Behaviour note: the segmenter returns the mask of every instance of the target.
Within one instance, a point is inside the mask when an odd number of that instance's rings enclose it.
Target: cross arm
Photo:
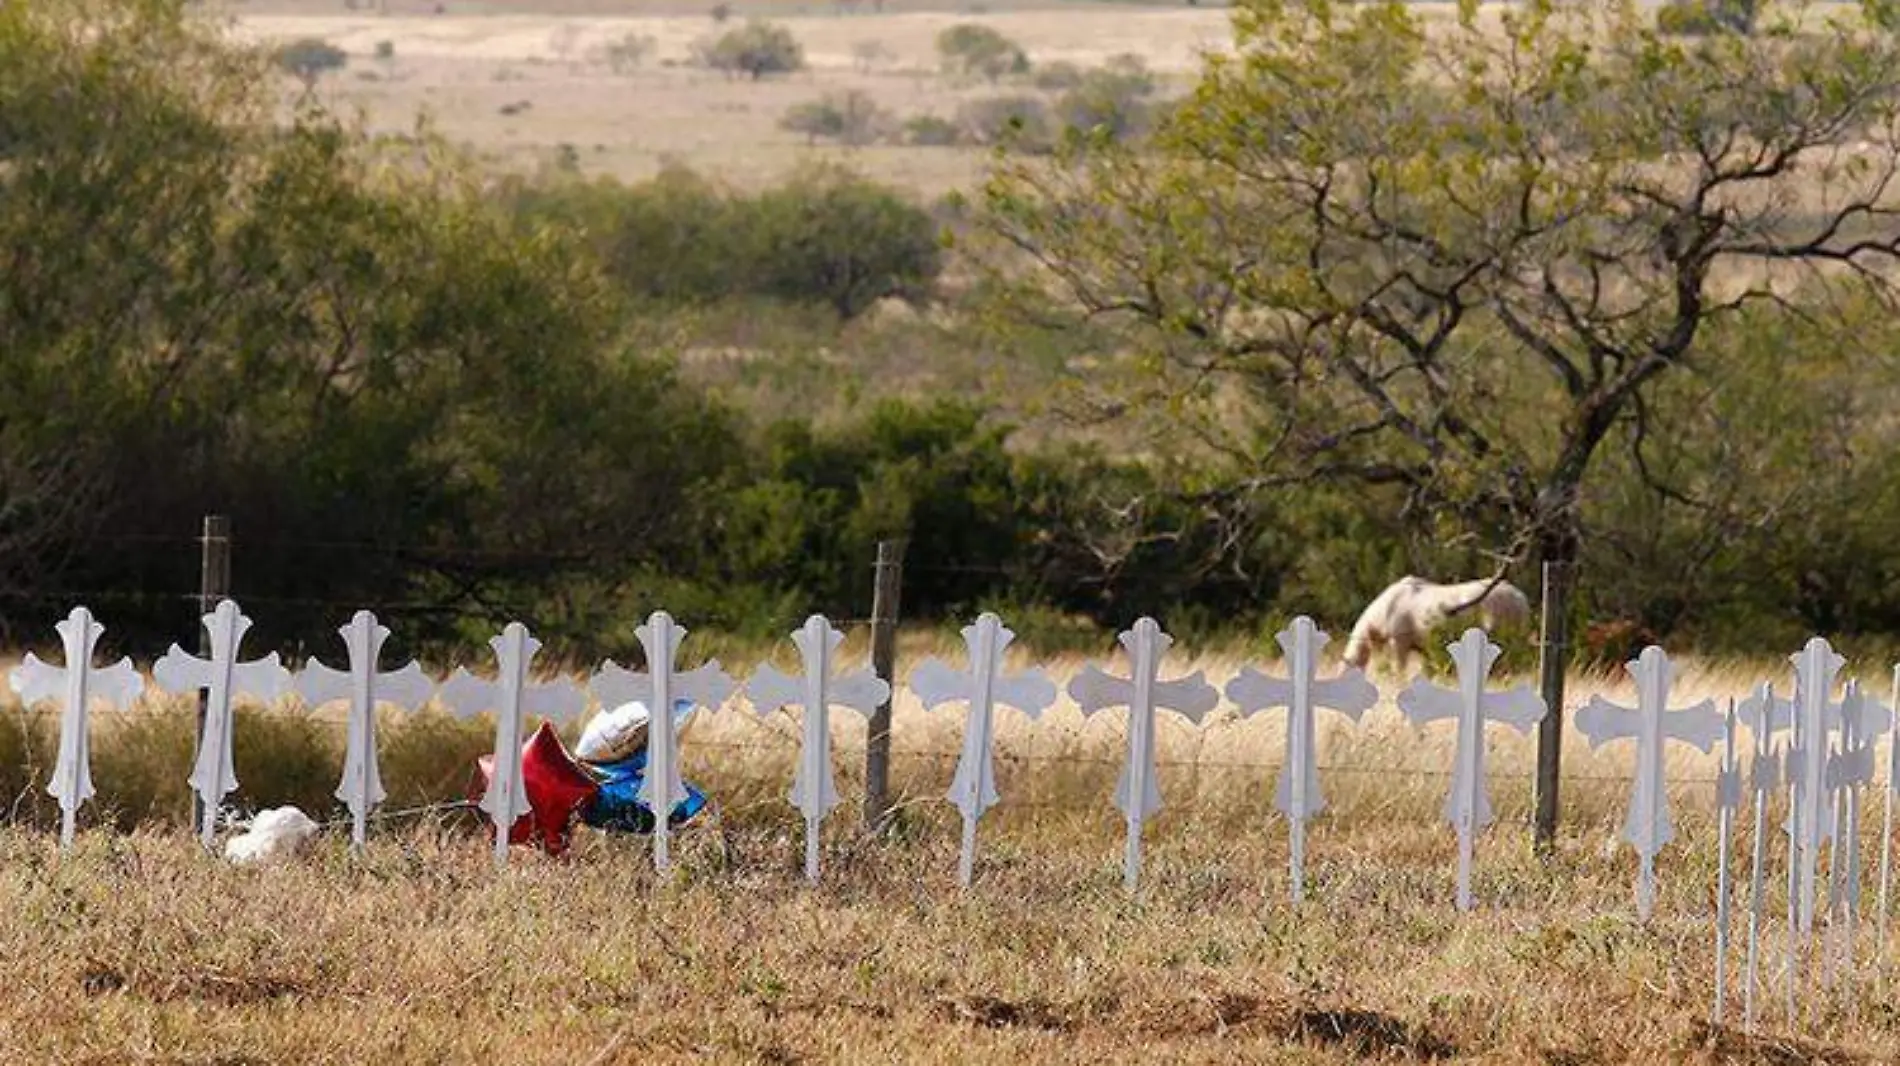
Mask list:
[[[332,668],[313,658],[309,661],[298,675],[293,686],[296,692],[312,710],[330,702],[350,700],[350,674]]]

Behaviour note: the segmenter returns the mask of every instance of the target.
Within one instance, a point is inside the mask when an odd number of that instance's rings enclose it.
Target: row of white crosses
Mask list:
[[[204,618],[211,655],[201,660],[174,645],[153,669],[160,688],[174,692],[206,691],[205,726],[190,781],[206,809],[200,832],[211,843],[219,805],[238,785],[232,759],[232,702],[241,693],[268,700],[294,690],[310,705],[348,703],[347,752],[337,796],[353,814],[352,840],[363,844],[369,812],[386,798],[376,763],[375,706],[418,707],[435,696],[461,717],[496,710],[495,771],[480,805],[496,826],[510,826],[529,810],[518,759],[527,714],[563,722],[583,712],[587,695],[569,681],[529,684],[531,663],[541,644],[515,622],[490,641],[500,670],[491,682],[459,668],[438,691],[415,662],[383,673],[376,667],[389,631],[365,611],[340,630],[350,657],[347,672],[312,661],[294,678],[273,655],[245,663],[238,652],[251,621],[229,600]],[[1825,698],[1842,661],[1818,638],[1798,657],[1796,701],[1778,701],[1767,688],[1741,706],[1741,718],[1757,736],[1754,782],[1758,831],[1766,795],[1777,786],[1772,734],[1792,730],[1786,777],[1795,803],[1788,830],[1800,862],[1791,877],[1798,934],[1811,931],[1816,857],[1823,842],[1858,828],[1859,798],[1851,786],[1872,780],[1872,740],[1892,719],[1851,684],[1840,705]],[[1624,833],[1640,857],[1636,908],[1647,919],[1654,901],[1653,859],[1673,837],[1664,780],[1664,744],[1680,740],[1707,752],[1724,734],[1722,916],[1726,937],[1727,829],[1741,792],[1733,751],[1733,727],[1708,702],[1680,711],[1667,707],[1675,673],[1660,649],[1651,647],[1628,666],[1639,691],[1634,709],[1594,700],[1579,712],[1576,724],[1597,746],[1622,737],[1635,740],[1637,766]],[[1279,680],[1247,667],[1225,689],[1243,716],[1285,707],[1288,739],[1274,802],[1290,823],[1290,895],[1304,898],[1304,824],[1326,806],[1318,775],[1315,711],[1326,707],[1357,722],[1378,694],[1357,669],[1323,681],[1315,673],[1328,637],[1302,616],[1278,636],[1290,676]],[[960,702],[969,708],[960,760],[948,797],[964,817],[959,882],[973,880],[978,820],[999,801],[994,767],[995,707],[1001,703],[1035,717],[1055,702],[1055,687],[1037,670],[1005,676],[1004,653],[1015,636],[991,613],[963,630],[970,664],[961,672],[933,659],[918,665],[909,683],[927,708]],[[1161,810],[1155,743],[1156,711],[1167,708],[1197,722],[1219,701],[1200,673],[1164,682],[1159,669],[1173,640],[1145,617],[1119,637],[1132,669],[1126,680],[1089,665],[1070,683],[1069,694],[1086,714],[1127,707],[1126,751],[1115,799],[1127,822],[1123,878],[1131,889],[1140,879],[1143,824]],[[1527,687],[1489,693],[1484,684],[1501,651],[1474,628],[1448,648],[1459,675],[1457,690],[1439,689],[1420,679],[1398,695],[1398,707],[1418,726],[1449,718],[1458,723],[1455,762],[1444,812],[1459,838],[1457,905],[1470,909],[1473,839],[1494,818],[1485,785],[1483,728],[1494,721],[1527,732],[1546,712]],[[792,635],[804,663],[798,678],[762,665],[744,691],[759,713],[792,704],[805,709],[801,755],[789,799],[806,819],[806,875],[818,878],[820,825],[839,800],[832,769],[829,711],[840,706],[866,714],[891,696],[887,685],[866,670],[834,675],[834,658],[844,636],[816,614]],[[658,611],[636,632],[651,666],[641,675],[607,661],[587,687],[606,707],[637,699],[663,710],[649,722],[649,764],[639,798],[655,811],[670,811],[687,796],[679,770],[678,706],[719,708],[738,688],[715,660],[685,672],[674,664],[687,631]],[[90,664],[102,627],[81,607],[59,626],[69,668],[56,668],[29,655],[12,682],[26,700],[63,702],[60,757],[49,790],[62,804],[62,842],[71,844],[75,811],[91,796],[85,715],[91,702],[126,707],[143,689],[128,659],[102,669]],[[1852,864],[1831,876],[1831,900],[1857,913],[1859,870]],[[655,867],[669,867],[669,819],[655,817]],[[1751,983],[1761,881],[1759,832],[1750,937]],[[1890,869],[1882,854],[1882,940]],[[1830,819],[1823,816],[1824,799],[1850,792]],[[507,861],[507,833],[496,831],[496,861]],[[1841,746],[1830,755],[1827,734],[1839,733]]]
[[[527,678],[541,643],[515,622],[490,641],[499,668],[495,680],[482,680],[460,667],[438,690],[415,662],[381,673],[377,661],[390,632],[365,611],[340,630],[350,658],[347,672],[312,661],[294,678],[274,654],[245,663],[238,652],[251,623],[229,599],[204,618],[211,655],[202,660],[175,646],[155,665],[154,677],[164,691],[206,693],[205,725],[190,782],[203,804],[202,838],[214,842],[218,807],[238,785],[232,757],[233,702],[241,694],[268,701],[294,691],[311,706],[348,703],[347,750],[337,797],[351,810],[353,842],[364,844],[369,813],[386,798],[376,760],[375,707],[413,709],[437,697],[458,717],[496,711],[495,765],[480,805],[496,827],[509,827],[529,811],[519,758],[526,715],[564,722],[582,712],[586,695],[568,680],[532,685]],[[959,881],[968,886],[975,866],[977,821],[999,799],[994,772],[994,713],[999,702],[1035,717],[1055,701],[1055,687],[1037,669],[1005,677],[1002,658],[1014,635],[991,613],[964,630],[970,665],[961,673],[933,659],[919,665],[909,682],[927,707],[960,702],[969,707],[962,753],[948,797],[964,816]],[[1115,706],[1128,708],[1127,748],[1115,800],[1126,819],[1125,882],[1132,890],[1139,881],[1143,824],[1161,810],[1154,737],[1156,709],[1171,709],[1197,723],[1219,700],[1200,673],[1166,682],[1158,674],[1172,639],[1145,617],[1119,638],[1133,669],[1126,680],[1090,665],[1070,683],[1069,694],[1087,715]],[[1291,671],[1287,680],[1269,678],[1249,668],[1228,685],[1226,694],[1246,715],[1282,706],[1288,713],[1288,752],[1276,790],[1275,805],[1288,817],[1292,838],[1290,879],[1295,902],[1303,897],[1304,822],[1325,808],[1316,762],[1315,709],[1324,706],[1356,719],[1376,701],[1376,691],[1356,669],[1322,682],[1314,674],[1328,637],[1302,616],[1278,637]],[[867,714],[891,696],[888,685],[865,670],[834,676],[833,660],[844,636],[816,614],[792,636],[804,662],[797,678],[762,665],[745,691],[760,714],[787,704],[804,708],[802,750],[789,799],[806,819],[806,875],[818,879],[820,824],[839,801],[831,764],[829,710],[836,705]],[[635,674],[608,660],[588,687],[607,706],[641,698],[657,712],[649,724],[649,762],[640,797],[654,811],[669,811],[687,797],[679,769],[676,705],[718,708],[737,688],[716,660],[684,673],[674,665],[686,631],[658,611],[636,632],[647,654],[649,673]],[[1417,723],[1450,716],[1460,721],[1458,765],[1445,812],[1460,835],[1459,904],[1469,908],[1471,836],[1491,820],[1483,783],[1481,725],[1495,718],[1526,728],[1541,715],[1520,691],[1489,698],[1482,683],[1499,650],[1474,629],[1451,649],[1462,679],[1456,694],[1416,683],[1399,701]],[[126,707],[143,689],[128,659],[102,670],[90,665],[102,627],[81,607],[60,628],[68,664],[86,664],[83,670],[55,668],[29,655],[12,685],[27,701],[63,700],[61,757],[49,789],[63,805],[62,841],[71,845],[74,812],[91,794],[85,713],[95,700]],[[669,867],[668,818],[655,817],[655,867]],[[508,833],[496,829],[496,862],[507,862]]]

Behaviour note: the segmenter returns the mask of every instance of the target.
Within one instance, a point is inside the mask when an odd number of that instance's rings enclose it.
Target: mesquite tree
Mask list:
[[[1078,405],[1147,428],[1198,461],[1208,484],[1190,489],[1209,503],[1238,508],[1269,488],[1325,476],[1393,487],[1442,530],[1485,531],[1502,559],[1570,565],[1587,531],[1580,495],[1606,447],[1628,448],[1641,469],[1644,442],[1670,430],[1651,421],[1646,401],[1663,375],[1734,372],[1697,342],[1714,321],[1756,306],[1816,315],[1847,285],[1890,299],[1900,225],[1889,193],[1900,160],[1900,45],[1879,18],[1797,11],[1766,20],[1756,34],[1672,39],[1634,4],[1530,2],[1499,15],[1469,2],[1440,15],[1399,3],[1343,5],[1321,0],[1241,0],[1234,14],[1235,50],[1207,60],[1198,84],[1145,146],[1075,138],[1054,159],[1002,159],[984,190],[973,244],[1011,311],[1118,328],[1121,350],[1074,380]],[[1555,832],[1558,713],[1541,726],[1538,840]],[[1562,709],[1562,656],[1545,651],[1544,698]],[[1564,584],[1545,610],[1564,615]]]

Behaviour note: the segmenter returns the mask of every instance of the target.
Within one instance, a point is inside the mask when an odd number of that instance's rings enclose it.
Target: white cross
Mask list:
[[[1038,668],[1010,677],[1003,675],[1003,653],[1015,636],[994,613],[983,613],[961,632],[968,648],[970,669],[960,673],[935,658],[925,660],[911,673],[908,685],[926,709],[953,702],[966,702],[970,709],[957,770],[947,797],[963,815],[963,839],[959,870],[959,883],[968,888],[973,877],[977,822],[981,815],[998,801],[993,758],[994,706],[999,703],[1017,708],[1034,720],[1056,700],[1057,690]]]
[[[1826,816],[1824,801],[1828,792],[1828,734],[1842,728],[1842,705],[1828,700],[1835,678],[1846,662],[1823,638],[1815,637],[1799,652],[1791,656],[1796,675],[1795,699],[1791,702],[1760,691],[1742,704],[1738,714],[1756,736],[1791,729],[1792,737],[1786,752],[1786,774],[1793,797],[1788,826],[1799,860],[1790,864],[1795,881],[1797,931],[1803,939],[1811,932],[1818,856],[1822,843],[1833,838],[1832,818]]]
[[[1286,752],[1276,790],[1275,806],[1290,820],[1290,872],[1292,901],[1297,904],[1303,897],[1304,822],[1324,809],[1326,803],[1318,777],[1314,707],[1332,709],[1355,722],[1378,701],[1378,692],[1359,669],[1348,667],[1340,676],[1324,682],[1315,679],[1319,655],[1330,639],[1307,616],[1299,616],[1276,637],[1288,663],[1289,680],[1270,678],[1248,666],[1226,686],[1226,696],[1245,716],[1275,707],[1288,708]]]
[[[1470,628],[1447,649],[1458,669],[1460,688],[1455,692],[1433,687],[1421,676],[1396,697],[1401,711],[1417,725],[1448,718],[1458,721],[1456,760],[1444,813],[1459,835],[1457,905],[1460,910],[1472,909],[1471,882],[1474,834],[1491,823],[1493,816],[1483,770],[1483,726],[1491,721],[1510,725],[1525,734],[1548,713],[1542,699],[1525,685],[1500,693],[1486,693],[1483,683],[1502,651],[1479,628]]]
[[[68,849],[73,844],[77,809],[95,794],[89,767],[89,705],[94,699],[124,710],[143,693],[144,683],[127,656],[106,669],[91,665],[96,644],[104,629],[84,607],[75,607],[66,620],[55,625],[62,638],[65,667],[55,667],[30,652],[10,676],[11,689],[29,706],[47,699],[62,702],[61,735],[58,761],[46,791],[59,800],[62,813],[61,846]]]
[[[521,783],[523,719],[528,713],[556,721],[568,720],[585,709],[585,695],[567,679],[532,686],[527,681],[530,662],[542,646],[520,622],[511,622],[489,642],[498,660],[498,675],[494,681],[480,680],[460,666],[440,689],[440,699],[457,717],[468,718],[493,707],[497,712],[493,776],[479,804],[495,827],[494,854],[498,866],[507,864],[510,833],[515,822],[532,810]]]
[[[1844,908],[1846,914],[1844,950],[1851,954],[1859,911],[1861,868],[1860,853],[1861,787],[1874,781],[1876,739],[1881,732],[1890,730],[1894,712],[1863,691],[1857,679],[1847,681],[1842,700],[1840,750],[1829,759],[1828,787],[1834,796],[1837,848],[1841,847],[1839,829],[1843,814],[1845,819],[1845,854],[1830,866],[1830,904]]]
[[[383,702],[410,711],[429,701],[436,687],[414,660],[402,668],[384,673],[376,672],[381,650],[390,633],[370,611],[359,611],[338,632],[347,646],[348,671],[334,670],[312,656],[296,679],[295,689],[313,711],[331,701],[349,702],[345,766],[335,795],[353,813],[352,842],[360,850],[366,843],[368,812],[386,799],[378,765],[374,707]]]
[[[799,705],[805,710],[801,754],[789,800],[804,816],[806,827],[806,875],[814,884],[819,878],[819,831],[823,819],[839,801],[830,757],[829,707],[836,705],[849,708],[867,716],[890,696],[890,685],[867,669],[835,677],[831,675],[832,656],[845,638],[822,615],[813,615],[790,637],[801,653],[804,670],[802,677],[789,677],[768,664],[760,665],[747,686],[747,696],[759,714],[782,706]]]
[[[1114,706],[1128,707],[1127,752],[1117,788],[1116,803],[1125,815],[1127,827],[1124,861],[1125,886],[1131,891],[1136,887],[1141,869],[1142,824],[1161,809],[1162,799],[1156,779],[1154,732],[1157,706],[1176,711],[1196,724],[1218,704],[1219,694],[1198,671],[1185,678],[1164,682],[1157,680],[1161,661],[1173,641],[1152,618],[1142,617],[1118,638],[1131,660],[1131,677],[1127,681],[1109,675],[1090,663],[1069,682],[1068,693],[1086,715]]]
[[[736,687],[716,658],[691,671],[679,672],[675,665],[680,645],[689,632],[663,611],[655,611],[635,633],[646,652],[649,673],[635,673],[607,660],[589,686],[605,708],[639,699],[649,708],[647,754],[644,778],[637,797],[654,813],[653,843],[655,870],[664,871],[670,867],[669,836],[671,812],[688,797],[680,771],[678,725],[683,716],[672,713],[678,700],[712,709],[724,704]]]
[[[1625,708],[1596,695],[1576,713],[1576,727],[1588,738],[1593,749],[1618,738],[1636,740],[1636,768],[1623,835],[1639,854],[1639,874],[1636,892],[1639,918],[1648,920],[1654,901],[1654,856],[1675,837],[1666,792],[1664,745],[1671,740],[1685,743],[1708,754],[1723,736],[1724,720],[1711,699],[1677,711],[1667,705],[1677,674],[1662,648],[1651,644],[1625,667],[1638,686],[1637,707]]]
[[[238,661],[238,648],[252,623],[233,600],[226,599],[201,620],[211,639],[211,658],[204,661],[174,645],[153,667],[153,677],[162,689],[175,693],[207,690],[203,734],[189,783],[200,798],[203,809],[201,840],[207,848],[214,842],[217,812],[224,796],[238,787],[232,756],[233,696],[245,692],[267,701],[275,700],[290,687],[290,676],[275,652],[248,663]]]
[[[1780,786],[1782,757],[1774,750],[1771,730],[1753,729],[1754,751],[1750,769],[1750,787],[1754,797],[1753,846],[1751,865],[1750,911],[1744,982],[1744,1027],[1753,1029],[1756,1015],[1755,1001],[1756,979],[1759,968],[1760,929],[1765,888],[1766,813],[1771,793]],[[1745,718],[1747,706],[1768,707],[1776,703],[1771,684],[1763,683],[1738,709],[1737,717]]]
[[[1900,665],[1895,665],[1893,674],[1892,702],[1897,715],[1888,732],[1888,761],[1886,787],[1883,791],[1883,826],[1880,838],[1880,856],[1878,870],[1877,928],[1874,956],[1881,961],[1879,973],[1883,980],[1886,972],[1885,953],[1891,880],[1892,829],[1895,792],[1900,791]]]

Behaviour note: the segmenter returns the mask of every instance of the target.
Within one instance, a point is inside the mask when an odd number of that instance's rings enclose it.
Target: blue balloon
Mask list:
[[[655,822],[652,810],[637,798],[644,781],[647,754],[644,749],[619,762],[595,765],[591,769],[602,782],[593,802],[582,813],[582,819],[588,825],[605,830],[646,834],[652,832]],[[688,782],[686,798],[675,805],[669,818],[669,825],[679,826],[696,816],[706,805],[706,796]],[[677,713],[682,706],[691,707],[688,701],[678,701],[675,708]]]

